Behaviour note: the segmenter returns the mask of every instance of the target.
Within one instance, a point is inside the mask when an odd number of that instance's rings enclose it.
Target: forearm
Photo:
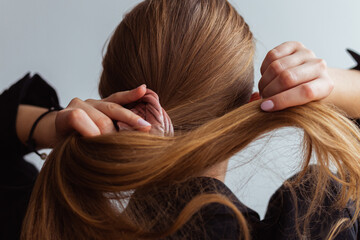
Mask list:
[[[360,71],[354,70],[348,70],[329,68],[328,71],[330,76],[334,81],[334,88],[331,94],[326,98],[322,101],[333,104],[340,109],[346,113],[348,117],[355,118],[360,118]]]
[[[34,106],[26,105],[19,105],[16,122],[16,131],[19,139],[25,144],[28,139],[31,129],[34,123],[39,116],[44,113],[48,111],[48,109]],[[37,149],[46,148],[52,148],[56,140],[55,123],[55,118],[57,113],[56,111],[48,114],[41,119],[37,125],[33,134],[32,138],[35,140]]]

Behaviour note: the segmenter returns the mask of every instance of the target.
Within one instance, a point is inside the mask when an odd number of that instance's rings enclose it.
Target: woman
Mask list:
[[[99,88],[103,100],[83,102],[75,98],[65,110],[47,114],[38,124],[33,134],[37,147],[57,146],[47,160],[34,188],[22,232],[24,239],[104,239],[165,238],[214,239],[265,238],[291,238],[299,235],[321,237],[332,233],[332,226],[345,218],[349,219],[359,214],[352,212],[349,199],[353,199],[357,210],[357,184],[360,177],[358,164],[349,167],[358,154],[357,145],[358,132],[340,115],[324,106],[312,105],[269,114],[261,112],[257,102],[245,105],[249,101],[253,85],[252,59],[254,48],[252,35],[244,21],[226,1],[158,1],[144,1],[127,15],[113,35],[103,62],[104,69]],[[264,132],[287,125],[304,127],[309,157],[313,146],[318,156],[319,168],[310,169],[306,160],[300,176],[281,189],[281,193],[292,190],[298,195],[305,188],[300,185],[311,182],[307,194],[316,188],[315,195],[311,194],[309,207],[295,212],[298,216],[290,216],[291,228],[285,233],[280,222],[284,214],[271,213],[282,204],[273,204],[266,219],[261,223],[256,213],[242,205],[219,180],[223,180],[228,158]],[[337,105],[353,117],[357,117],[356,104],[351,97],[358,96],[357,88],[344,89],[345,83],[336,80],[341,73],[348,82],[360,78],[357,72],[331,70],[329,76],[325,65],[299,43],[290,42],[279,46],[268,54],[262,67],[263,76],[259,86],[261,95],[268,99],[260,105],[265,111],[275,111],[321,99]],[[174,137],[165,137],[129,131],[117,131],[112,120],[120,121],[119,128],[138,129],[146,132],[152,129],[146,121],[135,114],[136,107],[128,106],[133,112],[113,103],[124,105],[143,98],[148,93],[143,83],[159,95],[161,104],[171,118],[174,128]],[[10,94],[16,92],[22,103],[59,108],[55,95],[37,75],[33,80],[24,79],[1,96],[8,99]],[[16,123],[17,136],[25,143],[32,124],[46,109],[20,105]],[[309,230],[316,214],[320,211],[315,205],[334,207],[336,219],[327,219],[326,228],[318,231],[324,225],[320,223],[315,231]],[[332,158],[337,165],[340,177],[332,175],[326,166]],[[32,88],[44,88],[48,94],[39,98],[31,97]],[[31,184],[21,193],[25,201],[31,191]],[[334,147],[324,144],[336,140],[345,143]],[[74,129],[88,139],[75,135],[67,136]],[[354,232],[341,229],[344,237]],[[336,131],[329,134],[329,123]],[[335,186],[340,181],[347,189]],[[25,168],[22,161],[16,170]],[[351,216],[340,216],[349,210]],[[27,83],[30,87],[22,95]],[[137,88],[129,92],[113,93]],[[171,135],[169,130],[160,135]],[[319,186],[328,186],[326,192]],[[30,183],[34,173],[26,180]],[[25,120],[26,115],[34,118]],[[11,157],[21,158],[20,154]]]

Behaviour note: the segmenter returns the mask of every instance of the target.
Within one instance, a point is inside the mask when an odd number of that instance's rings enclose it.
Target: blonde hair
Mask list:
[[[155,219],[148,219],[145,212],[141,217],[143,209],[135,204],[127,209],[128,201],[146,198],[149,191],[158,190],[165,184],[180,184],[195,177],[210,167],[225,161],[265,133],[286,126],[298,127],[304,130],[304,157],[301,170],[297,178],[287,184],[292,187],[299,186],[308,172],[311,155],[315,154],[319,166],[313,175],[313,193],[309,198],[310,204],[304,216],[298,216],[297,227],[299,235],[307,236],[308,220],[318,211],[329,191],[330,182],[335,181],[341,185],[340,192],[334,197],[334,208],[343,209],[350,200],[354,201],[355,215],[345,227],[351,226],[359,214],[360,194],[358,186],[360,182],[360,132],[352,122],[332,108],[318,103],[313,103],[274,113],[265,113],[260,110],[259,101],[246,104],[250,97],[253,85],[253,69],[252,65],[254,50],[253,37],[246,23],[226,0],[149,0],[141,3],[125,17],[112,36],[103,63],[103,69],[99,89],[101,96],[105,97],[115,92],[133,88],[143,83],[158,93],[162,105],[174,122],[175,137],[162,137],[139,132],[120,132],[116,134],[87,138],[74,134],[66,138],[56,146],[45,163],[36,182],[22,229],[22,239],[30,240],[41,239],[156,239],[170,236],[182,227],[203,207],[211,203],[219,203],[229,207],[234,213],[241,229],[241,238],[250,239],[250,231],[245,218],[228,197],[217,193],[199,195],[187,203],[178,216],[168,216],[166,211],[159,213]],[[343,224],[338,221],[329,236],[333,237]],[[331,173],[331,166],[336,166],[338,174]],[[154,200],[152,208],[159,209]]]

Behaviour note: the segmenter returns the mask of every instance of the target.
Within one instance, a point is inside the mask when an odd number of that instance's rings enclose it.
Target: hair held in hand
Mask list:
[[[178,184],[199,175],[210,167],[227,160],[263,134],[282,127],[296,127],[304,130],[302,169],[297,178],[289,183],[293,187],[301,183],[308,170],[311,156],[315,154],[318,166],[313,184],[313,195],[308,197],[311,202],[305,216],[299,216],[297,223],[298,234],[306,236],[307,220],[318,211],[325,197],[330,193],[326,186],[333,180],[342,185],[341,190],[335,197],[334,208],[344,208],[349,201],[353,201],[356,208],[354,220],[359,216],[360,202],[360,132],[354,124],[335,110],[318,102],[273,113],[265,113],[260,110],[260,100],[247,104],[253,89],[253,68],[254,40],[247,24],[228,2],[223,0],[149,0],[141,3],[126,15],[111,37],[103,62],[103,68],[99,88],[100,96],[106,97],[116,92],[132,89],[144,83],[158,95],[162,106],[171,118],[174,128],[174,136],[160,136],[139,132],[121,131],[116,134],[87,138],[74,134],[66,138],[56,146],[45,163],[37,179],[23,225],[22,240],[52,239],[153,239],[166,238],[184,226],[197,211],[211,203],[221,203],[232,209],[239,223],[241,239],[251,239],[250,231],[245,218],[228,198],[220,194],[204,194],[191,199],[177,216],[167,216],[165,211],[159,211],[155,218],[150,219],[138,213],[144,210],[140,208],[128,209],[128,202],[145,197],[147,192],[153,189],[160,189],[163,184]],[[338,230],[351,224],[348,220],[342,224],[334,222],[328,238],[332,238]],[[336,175],[329,169],[334,165],[338,171]],[[160,209],[153,200],[153,209]]]

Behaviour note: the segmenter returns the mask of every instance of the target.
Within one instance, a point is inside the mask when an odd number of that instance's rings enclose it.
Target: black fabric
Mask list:
[[[136,191],[130,201],[128,206],[129,210],[135,214],[134,219],[138,217],[145,218],[149,221],[156,219],[162,219],[162,225],[156,223],[150,229],[155,232],[164,231],[172,225],[182,209],[195,197],[202,194],[220,194],[227,197],[240,211],[246,219],[250,230],[252,239],[257,240],[269,239],[267,240],[286,240],[290,239],[295,240],[300,240],[295,227],[295,205],[298,209],[298,216],[304,216],[309,205],[305,196],[310,196],[312,183],[314,181],[312,173],[318,168],[312,166],[301,186],[293,189],[296,194],[297,203],[294,202],[290,189],[287,184],[283,184],[271,197],[265,217],[262,221],[257,213],[240,202],[232,192],[224,183],[216,179],[205,177],[194,178],[181,183],[143,190]],[[172,235],[165,238],[166,240],[189,239],[193,240],[204,239],[215,240],[219,239],[230,240],[238,240],[241,235],[239,224],[234,212],[227,206],[217,203],[207,204],[185,224],[182,228]],[[315,215],[311,219],[309,224],[310,232],[307,239],[320,240],[326,238],[332,227],[338,220],[345,218],[350,220],[354,212],[351,202],[346,209],[335,209],[332,205],[334,200],[327,196]],[[342,231],[336,236],[335,240],[348,240],[357,239],[358,233],[358,221],[350,228]],[[336,195],[340,190],[340,185],[331,180],[328,190],[332,195]],[[296,177],[296,175],[289,179],[290,181]]]
[[[31,76],[28,74],[0,95],[0,106],[2,110],[2,115],[0,119],[0,150],[2,154],[2,168],[0,168],[0,239],[13,240],[19,239],[22,220],[25,214],[31,192],[38,173],[37,169],[31,164],[23,160],[23,156],[30,151],[21,143],[17,137],[15,126],[18,104],[26,104],[49,108],[60,108],[58,98],[54,89],[50,86],[38,75]],[[284,185],[279,188],[272,197],[269,203],[265,219],[261,221],[258,214],[240,202],[225,184],[215,179],[202,177],[191,179],[179,185],[164,186],[150,193],[144,201],[138,200],[130,202],[129,206],[142,206],[144,212],[150,217],[159,212],[151,208],[150,200],[155,199],[163,209],[169,210],[173,216],[177,216],[186,204],[197,195],[205,193],[219,193],[229,198],[243,214],[248,222],[253,239],[298,239],[294,234],[294,208],[295,204],[288,188]],[[224,205],[214,203],[207,205],[189,221],[200,228],[189,228],[189,224],[167,239],[178,239],[190,232],[190,239],[223,239],[234,240],[239,238],[240,231],[238,223],[232,210]],[[331,199],[327,199],[324,207],[330,215],[320,214],[316,219],[311,221],[313,239],[322,239],[324,232],[328,231],[325,225],[342,217],[350,218],[353,213],[351,203],[346,209],[334,210],[330,208]],[[358,222],[353,227],[342,232],[336,239],[357,239],[358,231]],[[300,213],[306,209],[307,203],[297,194]],[[360,70],[360,56],[353,51],[349,51],[358,64],[354,69]],[[338,191],[339,186],[333,184],[332,191]],[[300,194],[305,188],[296,190]]]
[[[250,225],[253,238],[265,229],[258,214],[254,211],[242,204],[232,192],[224,183],[216,179],[205,177],[198,177],[176,184],[157,186],[152,188],[140,189],[134,193],[127,207],[134,215],[135,220],[139,217],[146,218],[149,222],[154,219],[162,219],[162,224],[156,223],[150,229],[151,231],[158,232],[164,231],[170,227],[180,213],[189,202],[197,196],[204,194],[220,194],[227,197],[240,211],[245,217]],[[227,206],[217,203],[211,203],[206,205],[197,213],[191,218],[189,222],[174,234],[166,238],[167,240],[184,239],[193,239],[191,240],[206,239],[213,240],[222,239],[226,240],[239,239],[240,234],[240,230],[237,219],[233,211]]]
[[[59,102],[55,90],[51,87],[38,75],[31,76],[27,73],[23,78],[0,95],[0,106],[2,113],[0,120],[0,147],[2,166],[0,170],[0,239],[12,240],[13,239],[19,239],[21,224],[24,217],[34,182],[38,173],[37,169],[30,163],[24,161],[23,156],[29,152],[26,146],[21,143],[16,134],[16,117],[19,104],[28,104],[47,108],[54,107],[59,108]]]
[[[311,196],[314,179],[316,175],[317,167],[311,166],[307,174],[302,178],[303,180],[299,186],[293,188],[289,188],[289,184],[284,184],[274,193],[269,202],[268,208],[264,220],[261,222],[266,226],[268,230],[267,234],[272,237],[268,239],[284,240],[289,239],[300,240],[297,233],[295,219],[304,216],[309,207],[308,196]],[[341,219],[346,219],[351,220],[354,214],[354,208],[352,202],[349,202],[345,209],[338,209],[333,206],[334,200],[333,196],[338,196],[341,189],[340,185],[331,179],[329,186],[326,190],[329,194],[325,198],[323,202],[317,206],[316,214],[309,219],[309,235],[308,239],[316,240],[327,239],[327,234],[331,231],[331,227]],[[336,236],[335,240],[350,239],[357,239],[358,233],[358,220],[352,227],[342,231]],[[285,182],[294,180],[298,175],[296,175]]]
[[[357,64],[358,65],[353,68],[353,69],[358,70],[360,70],[360,55],[354,51],[349,49],[347,49],[348,52],[353,58],[356,62]]]

